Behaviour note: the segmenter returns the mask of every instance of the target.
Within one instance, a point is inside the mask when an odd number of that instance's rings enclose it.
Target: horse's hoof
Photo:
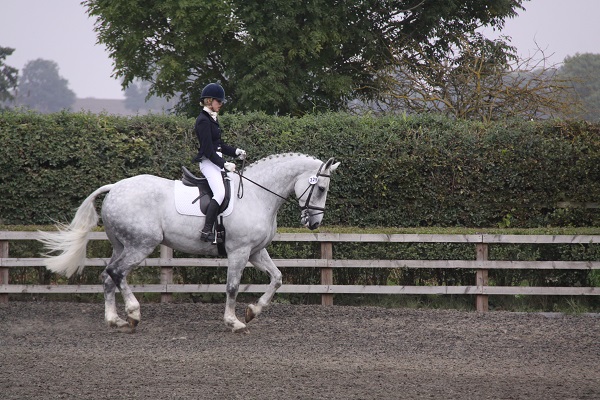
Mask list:
[[[117,320],[112,320],[106,321],[107,326],[111,328],[119,328],[119,329],[130,326],[129,325],[128,322],[127,322],[120,318],[115,319]]]
[[[232,333],[241,334],[248,334],[249,332],[247,326],[242,326],[244,327],[240,327],[232,328]]]
[[[236,333],[240,333],[246,330],[246,325],[240,321],[236,318],[235,319],[235,320],[230,321],[226,321],[226,325],[230,328],[231,328],[231,332]]]
[[[246,307],[245,314],[245,322],[247,323],[253,320],[256,316],[256,315],[250,305]]]
[[[133,318],[128,318],[127,320],[129,328],[130,328],[130,333],[135,333],[137,325],[139,324],[139,320],[131,319]]]

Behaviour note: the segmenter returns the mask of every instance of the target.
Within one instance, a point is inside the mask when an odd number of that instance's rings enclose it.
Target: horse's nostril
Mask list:
[[[309,229],[312,230],[317,229],[319,227],[320,223],[318,222],[315,223],[309,226]]]

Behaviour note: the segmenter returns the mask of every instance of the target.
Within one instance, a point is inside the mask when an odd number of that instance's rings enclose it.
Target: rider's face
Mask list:
[[[212,107],[210,107],[213,111],[218,113],[222,105],[222,102],[216,99],[212,99],[211,106]]]

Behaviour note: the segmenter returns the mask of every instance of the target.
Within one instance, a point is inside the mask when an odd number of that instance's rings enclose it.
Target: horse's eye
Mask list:
[[[326,188],[325,187],[319,186],[318,188],[320,192],[325,192]]]

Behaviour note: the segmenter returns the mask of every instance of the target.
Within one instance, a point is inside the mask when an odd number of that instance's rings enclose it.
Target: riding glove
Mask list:
[[[239,148],[237,149],[236,150],[236,154],[240,160],[244,160],[246,158],[246,154],[245,150]]]
[[[230,172],[234,172],[236,168],[236,165],[233,163],[229,162],[225,162],[224,165],[224,169]]]

